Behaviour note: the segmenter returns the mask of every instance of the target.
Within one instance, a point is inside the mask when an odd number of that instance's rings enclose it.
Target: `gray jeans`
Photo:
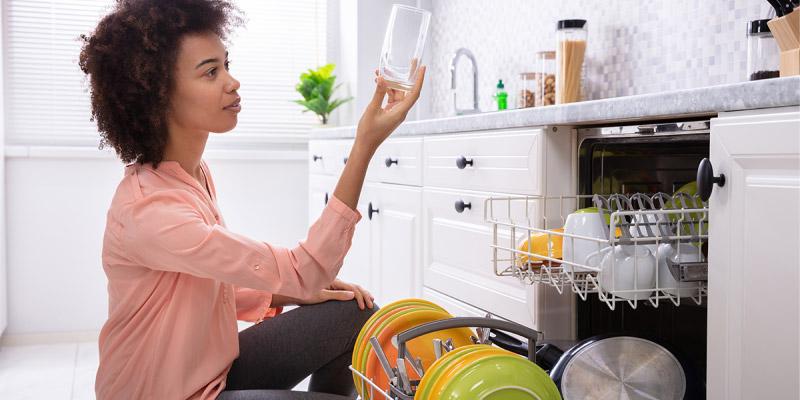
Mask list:
[[[358,333],[366,320],[379,308],[360,310],[355,301],[329,301],[324,303],[302,306],[247,328],[239,333],[240,355],[234,362],[227,378],[226,390],[219,395],[217,400],[269,400],[273,399],[320,400],[342,400],[355,398],[353,379],[348,367],[351,362],[353,346]],[[289,390],[311,374],[309,392],[298,392]]]

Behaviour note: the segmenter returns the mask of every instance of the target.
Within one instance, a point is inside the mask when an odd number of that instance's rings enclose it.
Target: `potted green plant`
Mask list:
[[[323,124],[327,124],[330,113],[338,107],[353,99],[351,97],[335,99],[331,99],[332,93],[342,85],[335,85],[336,76],[332,74],[336,64],[331,63],[316,69],[317,70],[310,69],[300,75],[300,81],[296,86],[296,91],[302,95],[303,99],[293,101],[306,108],[302,112],[312,111],[317,114]]]

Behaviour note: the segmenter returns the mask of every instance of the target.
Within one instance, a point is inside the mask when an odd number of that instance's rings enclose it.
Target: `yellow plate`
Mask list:
[[[440,311],[425,305],[408,305],[392,309],[383,315],[370,327],[354,352],[354,359],[357,352],[359,357],[353,363],[354,368],[363,374],[366,373],[367,360],[372,353],[372,343],[367,339],[374,336],[390,322],[398,318],[407,313],[415,311],[423,310]],[[362,392],[360,391],[361,385],[360,378],[354,374],[354,381],[356,385],[357,391]],[[369,399],[368,392],[361,395],[365,400]],[[369,384],[364,383],[365,387]]]
[[[351,361],[352,367],[363,373],[361,360],[365,358],[364,349],[369,341],[364,338],[374,327],[374,326],[379,319],[384,320],[385,315],[392,313],[399,308],[416,305],[421,306],[426,306],[432,309],[445,310],[436,304],[426,300],[417,298],[408,298],[392,302],[382,307],[371,316],[363,326],[355,342]],[[354,380],[357,390],[360,394],[361,383],[359,377],[354,374]]]
[[[449,313],[435,310],[416,310],[401,315],[397,318],[389,321],[387,325],[374,333],[392,367],[396,367],[398,357],[396,335],[402,332],[425,323],[452,318]],[[428,370],[435,359],[434,349],[432,343],[434,339],[446,340],[451,338],[455,348],[472,344],[471,337],[474,333],[468,328],[455,328],[433,332],[410,340],[406,344],[408,351],[416,358],[420,359],[424,370]],[[373,351],[369,353],[365,370],[367,377],[384,390],[389,391],[389,381]],[[409,374],[409,380],[421,379],[415,373],[408,362],[406,362],[406,369]]]

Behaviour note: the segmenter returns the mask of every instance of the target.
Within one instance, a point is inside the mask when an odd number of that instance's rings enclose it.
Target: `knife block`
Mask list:
[[[781,77],[795,75],[800,75],[800,8],[799,8],[786,15],[769,21],[768,25],[781,51],[779,68]]]

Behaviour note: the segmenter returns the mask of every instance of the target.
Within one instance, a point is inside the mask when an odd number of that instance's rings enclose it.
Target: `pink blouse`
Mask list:
[[[237,319],[255,322],[280,314],[281,308],[270,308],[272,293],[301,298],[320,290],[333,281],[350,246],[355,226],[362,216],[333,196],[321,216],[309,229],[307,239],[292,249],[280,248],[227,230],[216,203],[216,191],[207,164],[200,162],[211,194],[175,161],[163,161],[156,170],[149,164],[128,164],[108,211],[102,251],[102,264],[108,279],[109,315],[99,337],[100,361],[95,385],[97,399],[215,399],[224,388],[227,373],[239,353]]]

